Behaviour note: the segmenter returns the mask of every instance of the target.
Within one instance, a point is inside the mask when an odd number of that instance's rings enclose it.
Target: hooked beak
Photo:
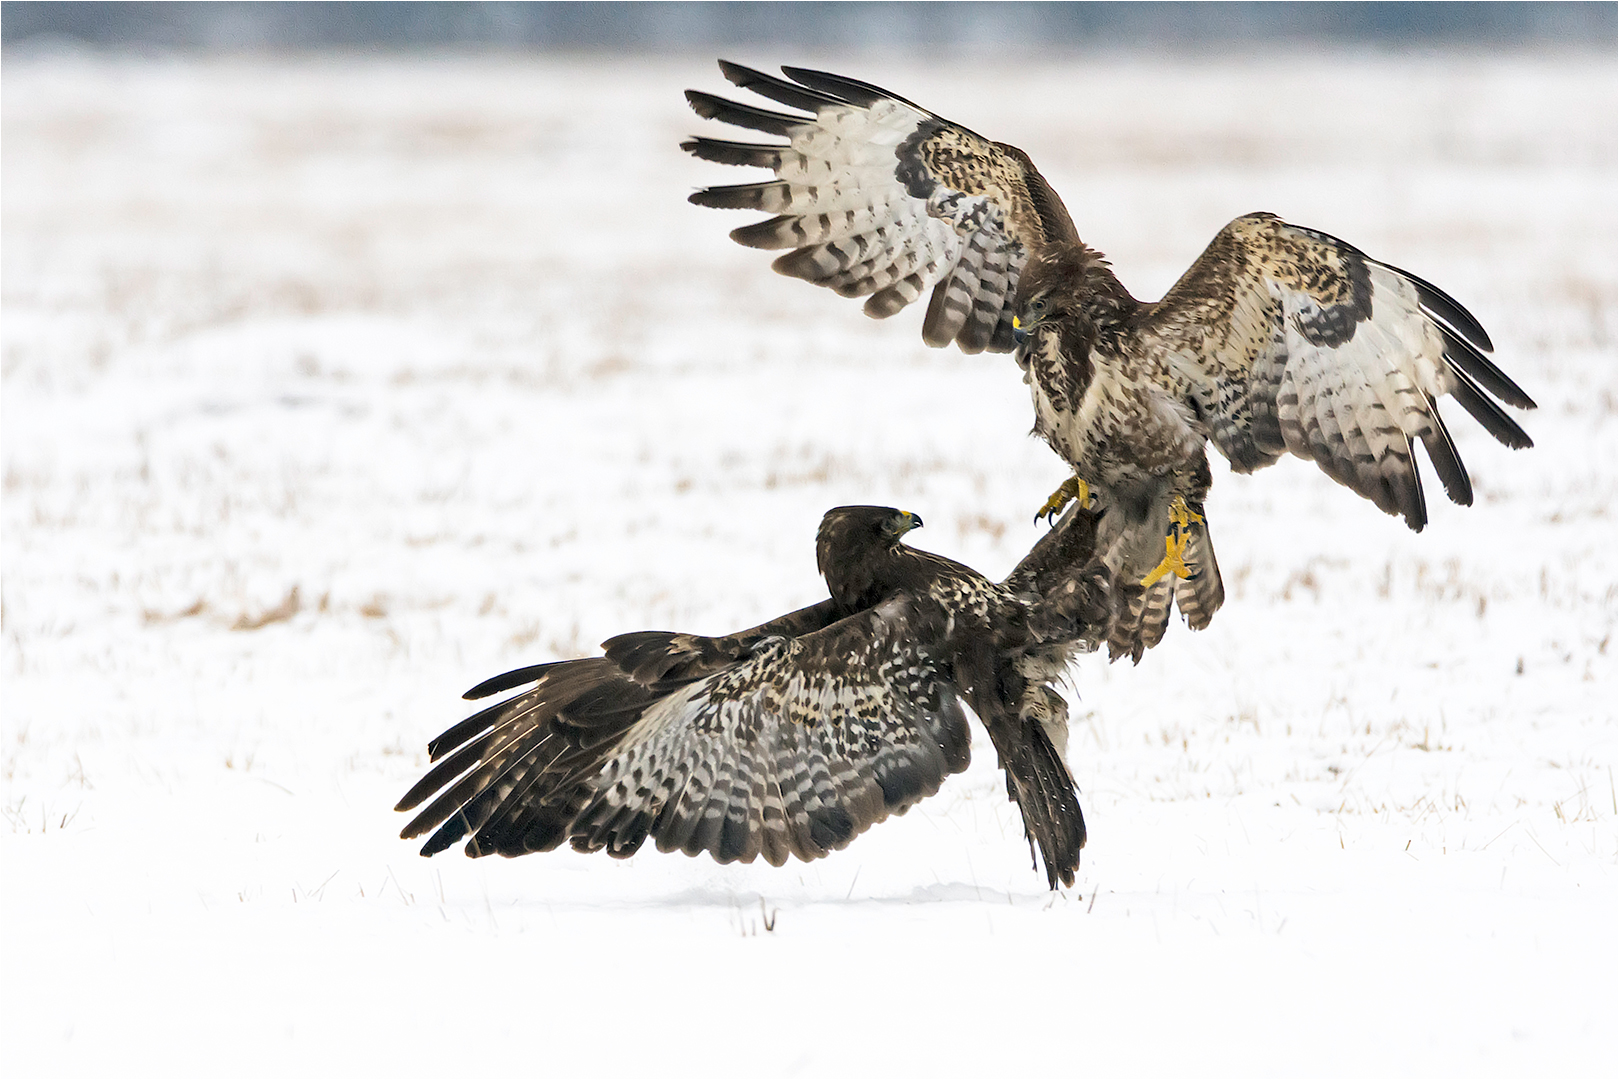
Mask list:
[[[1028,335],[1028,330],[1022,324],[1020,319],[1014,315],[1012,335],[1015,343],[1020,345],[1024,342]]]
[[[903,535],[906,532],[923,527],[923,521],[920,516],[910,512],[901,512],[901,527],[899,535]]]

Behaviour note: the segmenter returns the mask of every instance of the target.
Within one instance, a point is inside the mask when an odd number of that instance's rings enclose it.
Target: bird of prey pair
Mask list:
[[[688,91],[699,115],[786,140],[770,144],[696,137],[681,145],[702,160],[771,170],[775,179],[699,190],[692,203],[775,215],[731,232],[743,245],[784,251],[774,269],[865,300],[866,314],[888,318],[932,290],[921,329],[928,345],[1014,353],[1034,403],[1034,429],[1075,473],[1038,510],[1057,523],[1002,584],[899,541],[920,520],[890,508],[840,507],[825,515],[816,550],[831,599],[726,638],[642,632],[608,640],[604,656],[521,669],[475,687],[469,698],[535,684],[453,727],[429,745],[436,765],[397,806],[407,811],[432,798],[402,835],[431,834],[423,855],[465,839],[469,856],[573,848],[627,857],[651,837],[658,848],[730,860],[818,858],[931,793],[968,762],[962,698],[984,722],[1051,887],[1072,882],[1086,831],[1065,757],[1066,707],[1052,686],[1074,655],[1106,639],[1112,657],[1139,657],[1163,638],[1172,606],[1200,630],[1225,598],[1205,515],[1211,441],[1237,472],[1252,472],[1292,452],[1419,531],[1427,513],[1414,447],[1420,441],[1449,498],[1466,506],[1473,490],[1436,404],[1448,395],[1504,445],[1523,449],[1532,441],[1500,405],[1533,408],[1533,401],[1487,358],[1493,347],[1480,322],[1441,289],[1331,236],[1260,212],[1233,220],[1159,302],[1137,301],[1079,235],[1065,207],[1022,150],[989,140],[868,82],[790,67],[784,79],[721,61],[724,77],[794,114]]]

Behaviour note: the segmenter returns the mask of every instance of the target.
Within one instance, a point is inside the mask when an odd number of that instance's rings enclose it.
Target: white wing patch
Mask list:
[[[1441,334],[1420,307],[1412,284],[1380,265],[1369,265],[1372,292],[1371,317],[1355,325],[1352,337],[1338,345],[1316,345],[1299,329],[1322,311],[1313,297],[1269,280],[1270,296],[1284,311],[1284,334],[1281,377],[1275,399],[1281,437],[1288,452],[1319,464],[1330,476],[1368,497],[1387,512],[1403,514],[1416,529],[1427,520],[1412,451],[1412,441],[1435,439],[1440,422],[1432,402],[1448,389]]]
[[[732,231],[733,240],[751,247],[792,250],[772,264],[778,272],[816,283],[849,297],[869,297],[863,310],[875,319],[894,315],[937,285],[924,322],[923,339],[936,348],[955,340],[965,352],[1010,351],[1017,279],[1029,254],[1027,239],[1014,236],[1003,207],[990,195],[965,193],[934,174],[914,138],[924,139],[943,128],[955,139],[950,154],[981,169],[1012,168],[1004,150],[886,92],[832,76],[789,69],[797,84],[724,62],[721,71],[740,85],[812,115],[766,113],[706,94],[687,94],[700,115],[785,136],[786,146],[744,145],[697,138],[683,144],[692,154],[712,160],[772,168],[778,182],[703,189],[691,197],[702,206],[759,209],[779,216]]]

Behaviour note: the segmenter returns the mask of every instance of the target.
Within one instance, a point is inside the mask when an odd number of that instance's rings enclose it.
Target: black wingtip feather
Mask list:
[[[740,245],[762,250],[778,250],[796,245],[799,234],[795,234],[791,228],[799,220],[796,216],[780,215],[749,225],[736,228],[729,233],[730,238]]]
[[[1503,411],[1499,405],[1482,391],[1465,371],[1453,368],[1456,384],[1451,394],[1496,440],[1513,449],[1526,449],[1534,445],[1532,440],[1515,421]]]
[[[781,70],[790,78],[807,87],[838,98],[851,104],[868,108],[883,100],[894,100],[915,108],[921,108],[908,100],[890,91],[866,82],[826,72],[791,66],[783,66]]]
[[[1417,466],[1414,449],[1408,438],[1407,445],[1409,469],[1402,475],[1403,482],[1396,485],[1396,495],[1399,501],[1400,512],[1408,527],[1414,532],[1422,532],[1428,522],[1426,502],[1420,473]]]
[[[807,815],[809,836],[812,843],[826,852],[840,849],[853,839],[857,829],[856,821],[845,808],[834,804],[808,811]]]
[[[530,666],[506,672],[484,681],[463,694],[463,700],[478,700],[520,686],[536,682],[550,669],[556,666],[559,661]]]
[[[563,807],[545,807],[532,814],[526,816],[521,833],[521,845],[525,853],[553,851],[567,839],[568,829],[572,822],[572,818]]]
[[[1419,301],[1432,314],[1451,326],[1477,348],[1487,352],[1494,352],[1494,346],[1488,334],[1476,318],[1462,305],[1446,292],[1426,280],[1397,267],[1379,264],[1409,281],[1417,289]]]
[[[1453,503],[1464,506],[1472,505],[1474,496],[1470,478],[1438,411],[1430,398],[1429,409],[1433,419],[1433,431],[1422,439],[1429,459],[1441,481],[1448,497]]]
[[[446,850],[465,835],[467,831],[467,823],[462,815],[456,814],[441,826],[421,847],[419,854],[424,857],[430,857]],[[402,832],[401,837],[407,839],[416,834],[408,834]],[[475,857],[474,853],[467,852]]]
[[[840,272],[835,267],[829,268],[822,263],[820,258],[824,244],[796,249],[772,261],[771,268],[775,273],[815,283],[819,283]],[[762,242],[767,236],[747,232],[745,228],[733,231],[732,237],[740,243],[755,240],[750,246],[764,247]],[[759,223],[762,232],[764,226],[771,226],[773,230],[767,235],[775,237],[778,244],[782,238],[779,230],[775,229],[778,219]]]
[[[776,169],[780,167],[783,147],[698,137],[692,137],[682,142],[679,147],[696,158],[723,164]]]
[[[712,119],[750,130],[756,130],[787,138],[793,129],[809,122],[809,118],[777,113],[734,102],[700,91],[688,90],[685,95],[693,110],[706,119]]]
[[[617,827],[608,850],[611,856],[617,858],[628,858],[638,852],[648,838],[653,821],[652,815],[644,811],[638,811],[625,823]]]
[[[848,105],[847,100],[825,92],[798,85],[738,64],[720,59],[719,66],[725,78],[734,84],[784,105],[814,113],[823,107]]]
[[[1536,408],[1535,402],[1480,351],[1445,324],[1441,323],[1440,328],[1445,341],[1444,356],[1452,370],[1462,369],[1482,388],[1507,404],[1526,409]]]
[[[723,209],[766,209],[765,205],[771,195],[788,192],[791,186],[784,181],[777,180],[750,184],[728,185],[717,185],[701,189],[688,197],[688,202],[705,207]],[[784,199],[777,204],[785,203]]]
[[[874,777],[878,784],[885,807],[891,810],[909,805],[933,793],[928,789],[930,776],[921,762],[907,758],[901,758],[886,763],[876,771]]]

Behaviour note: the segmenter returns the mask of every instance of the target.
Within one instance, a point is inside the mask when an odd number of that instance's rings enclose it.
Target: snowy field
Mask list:
[[[821,598],[812,541],[821,512],[841,502],[894,503],[927,519],[914,542],[1002,576],[1040,533],[1030,516],[1065,470],[1028,432],[1029,401],[1010,358],[925,349],[916,310],[877,324],[834,295],[778,276],[724,233],[750,218],[687,206],[693,186],[744,179],[675,148],[701,128],[680,91],[725,88],[710,59],[130,60],[8,54],[3,73],[3,577],[0,1071],[12,1074],[1094,1074],[1612,1073],[1619,1064],[1619,832],[1616,828],[1616,113],[1613,57],[1293,58],[1268,67],[1148,57],[963,65],[738,54],[743,63],[808,62],[875,81],[1030,153],[1137,296],[1156,298],[1230,217],[1261,208],[1333,233],[1445,287],[1495,336],[1498,362],[1536,398],[1533,451],[1506,451],[1452,404],[1446,412],[1479,497],[1464,511],[1428,476],[1432,524],[1419,536],[1294,459],[1253,478],[1218,473],[1209,508],[1230,598],[1206,633],[1176,626],[1138,668],[1086,657],[1074,670],[1072,761],[1091,840],[1075,889],[1046,892],[981,731],[972,768],[930,801],[815,865],[727,867],[649,851],[623,863],[565,852],[513,861],[418,858],[390,807],[426,765],[425,742],[467,712],[463,689],[518,664],[586,654],[610,634],[649,627],[724,633]]]

